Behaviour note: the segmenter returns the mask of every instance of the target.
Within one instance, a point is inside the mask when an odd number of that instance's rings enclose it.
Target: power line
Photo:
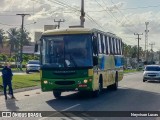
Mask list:
[[[153,6],[148,6],[136,7],[130,8],[118,9],[121,10],[131,10],[134,9],[132,10],[137,9],[145,9],[155,7],[160,7],[160,5],[157,5]],[[93,11],[86,11],[89,12],[102,12],[107,10],[98,10],[97,11],[95,10]],[[110,10],[108,10],[108,11],[112,11]]]
[[[121,24],[122,24],[121,21],[120,21],[113,15],[114,14],[109,12],[104,8],[103,7],[97,0],[96,0],[95,0],[98,4],[100,6],[113,18]],[[133,33],[134,31],[131,30],[126,27],[126,29],[127,29],[131,32]],[[109,9],[107,6],[105,7],[108,9]]]
[[[130,8],[120,9],[123,10],[136,9],[144,9],[154,7],[159,7],[160,5],[156,5],[152,6],[148,6],[136,7]]]
[[[130,19],[126,18],[126,16],[121,12],[119,8],[115,5],[115,6],[122,16],[128,21],[130,21]],[[114,4],[115,4],[112,0],[110,1]],[[104,0],[102,0],[102,1],[103,1]],[[134,27],[135,27],[135,26],[134,25]],[[136,28],[135,29],[136,31]]]
[[[104,30],[104,28],[100,25],[98,25],[100,24],[96,22],[92,17],[87,14],[86,15],[86,16],[89,20],[93,22],[102,29]]]
[[[71,7],[71,6],[57,0],[54,1],[48,0],[52,2],[55,2],[56,1],[57,4],[61,5],[66,7],[67,6],[69,8],[73,10],[80,12],[80,10],[78,10],[77,8]],[[86,17],[91,21],[94,22],[97,26],[99,26],[100,28],[104,29],[101,25],[98,24],[90,15],[86,14]],[[58,1],[59,3],[57,3]],[[60,3],[60,4],[59,4]]]

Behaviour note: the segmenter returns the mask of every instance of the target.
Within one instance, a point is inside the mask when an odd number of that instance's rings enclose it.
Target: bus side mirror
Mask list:
[[[38,44],[36,43],[35,45],[34,52],[38,52]]]
[[[94,66],[98,65],[98,57],[97,56],[93,56],[93,64]]]

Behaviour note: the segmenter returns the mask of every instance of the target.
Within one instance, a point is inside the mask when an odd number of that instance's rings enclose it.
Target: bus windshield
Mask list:
[[[42,46],[42,64],[44,65],[48,65],[54,67],[88,67],[92,66],[93,62],[92,61],[91,36],[90,34],[77,34],[75,35],[61,35],[45,36],[43,37]]]

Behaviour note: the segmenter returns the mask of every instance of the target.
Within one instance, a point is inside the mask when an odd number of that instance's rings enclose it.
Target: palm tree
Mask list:
[[[19,41],[18,32],[16,28],[10,28],[8,32],[9,41],[10,47],[10,55],[11,57],[11,53],[12,51],[17,52],[19,47]]]
[[[0,43],[3,48],[4,36],[5,33],[3,29],[0,29]]]
[[[23,46],[25,45],[29,45],[29,44],[31,40],[31,38],[29,36],[30,33],[25,29],[24,28],[22,37],[23,39],[23,44],[22,42]],[[21,27],[18,31],[18,35],[21,40]]]
[[[31,38],[29,36],[30,33],[26,30],[24,28],[23,39],[23,45],[29,45],[29,44],[31,40]]]

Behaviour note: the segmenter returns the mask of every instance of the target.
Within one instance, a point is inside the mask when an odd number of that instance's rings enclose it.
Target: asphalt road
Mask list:
[[[4,96],[0,96],[0,111],[80,111],[84,112],[83,116],[79,117],[59,117],[53,118],[49,117],[37,118],[34,119],[45,120],[55,119],[58,120],[102,120],[100,119],[107,120],[160,120],[160,117],[103,117],[91,116],[91,114],[88,114],[83,111],[136,111],[160,111],[160,83],[156,82],[147,82],[143,83],[142,80],[142,73],[137,73],[135,74],[131,74],[124,76],[124,79],[120,82],[119,83],[119,90],[115,91],[104,90],[102,94],[97,98],[93,98],[87,94],[87,95],[76,93],[78,92],[66,92],[62,93],[62,98],[60,99],[55,99],[51,92],[42,93],[40,89],[29,91],[19,93],[15,93],[16,100],[9,99],[6,101],[4,100]],[[51,116],[57,114],[56,112],[54,113],[47,113]],[[92,112],[93,116],[94,115],[98,114],[98,112]],[[18,118],[11,118],[9,119],[13,119],[18,120],[16,119]],[[103,114],[104,116],[109,113]],[[74,114],[76,116],[73,112],[69,114]],[[22,119],[21,117],[17,119]],[[29,118],[32,119],[34,118]]]

